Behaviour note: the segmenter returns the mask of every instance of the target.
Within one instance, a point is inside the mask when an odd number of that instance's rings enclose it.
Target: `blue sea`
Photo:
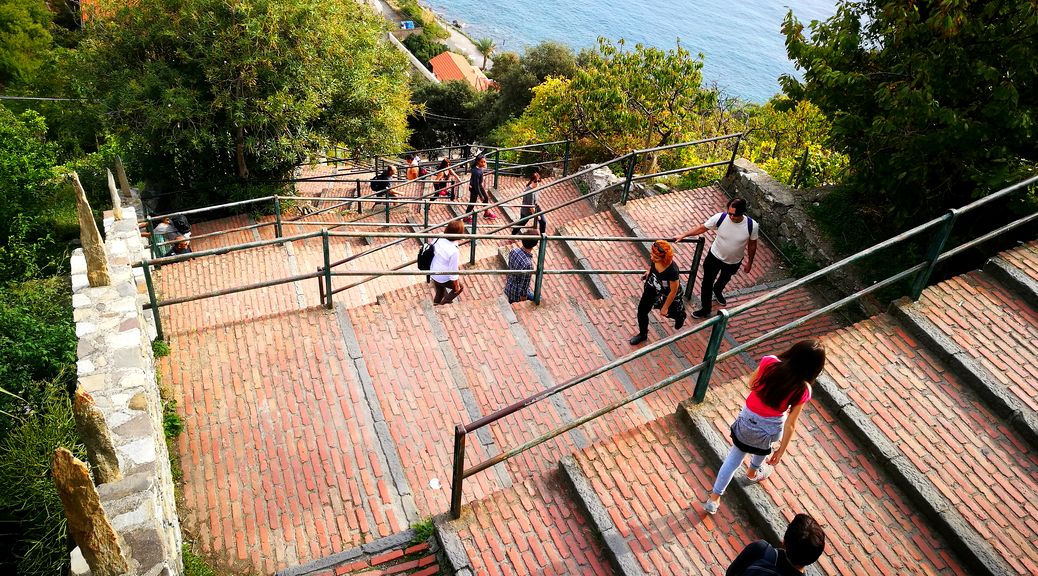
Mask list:
[[[630,46],[639,43],[663,49],[674,48],[678,40],[693,54],[705,54],[704,77],[706,82],[717,82],[728,94],[753,102],[763,102],[779,91],[777,79],[782,74],[797,74],[794,66],[787,58],[780,27],[787,10],[791,9],[805,26],[812,20],[823,20],[835,14],[836,0],[790,0],[786,2],[767,0],[697,0],[691,1],[627,0],[422,0],[448,22],[457,19],[466,25],[464,31],[472,38],[491,37],[500,51],[522,52],[525,48],[545,40],[559,41],[576,49],[596,47],[599,35],[614,40],[624,38]]]

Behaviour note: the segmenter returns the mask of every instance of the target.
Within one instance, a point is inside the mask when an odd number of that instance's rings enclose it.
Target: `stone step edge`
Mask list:
[[[602,281],[598,274],[582,274],[580,277],[595,298],[602,299],[611,298],[611,294],[608,289]],[[581,250],[575,243],[568,240],[562,240],[562,249],[571,257],[576,267],[583,270],[588,270],[593,269],[593,266]],[[569,231],[566,225],[556,227],[556,234],[563,236],[569,235]]]
[[[934,529],[947,540],[952,550],[974,574],[982,574],[992,576],[1006,576],[1015,573],[998,555],[985,539],[973,529],[947,498],[903,455],[893,445],[827,374],[823,372],[817,380],[813,388],[815,395],[849,432],[873,456],[873,460],[891,479],[917,510],[923,514]]]
[[[370,558],[394,549],[404,549],[414,542],[416,534],[414,529],[410,528],[400,532],[321,558],[299,565],[283,569],[275,572],[275,576],[302,576],[330,569],[345,563],[357,561],[363,558]],[[440,554],[437,540],[431,537],[428,541],[430,545],[430,552]]]
[[[928,349],[934,352],[938,358],[956,374],[962,381],[973,389],[996,415],[1004,420],[1029,443],[1032,449],[1038,449],[1038,416],[1018,400],[985,368],[958,345],[944,332],[922,314],[915,309],[913,301],[908,296],[891,303],[891,314]]]
[[[995,278],[1004,286],[1021,298],[1033,309],[1038,309],[1038,283],[999,255],[989,259],[985,264],[983,270]]]
[[[577,463],[573,456],[566,456],[559,460],[559,468],[579,506],[604,544],[603,551],[617,572],[624,576],[641,576],[645,575],[629,544],[622,536],[590,482]]]

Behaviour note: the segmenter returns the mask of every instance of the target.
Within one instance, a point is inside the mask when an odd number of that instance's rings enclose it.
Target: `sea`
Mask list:
[[[596,47],[599,36],[615,41],[621,38],[631,47],[638,43],[662,49],[672,49],[679,43],[694,55],[700,53],[705,55],[703,73],[705,82],[716,82],[726,94],[761,104],[780,91],[778,77],[783,74],[800,75],[787,57],[780,25],[789,9],[806,25],[813,20],[825,20],[836,12],[836,0],[792,0],[783,3],[767,0],[422,0],[446,21],[457,20],[463,24],[465,33],[475,39],[486,37],[493,39],[499,51],[522,52],[525,48],[547,40],[558,41],[577,50]]]

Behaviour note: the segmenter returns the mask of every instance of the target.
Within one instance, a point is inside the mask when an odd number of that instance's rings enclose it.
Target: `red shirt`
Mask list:
[[[756,414],[763,417],[776,417],[780,416],[788,410],[788,408],[805,403],[811,399],[811,389],[808,385],[803,394],[799,400],[795,402],[790,399],[783,403],[782,409],[767,406],[758,394],[758,389],[752,389],[746,400],[746,407]],[[760,377],[768,367],[781,362],[776,356],[769,355],[763,357],[758,366],[756,379],[751,384],[751,389],[758,384]]]

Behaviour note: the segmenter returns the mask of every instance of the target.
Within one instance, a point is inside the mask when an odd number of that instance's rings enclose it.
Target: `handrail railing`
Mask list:
[[[450,514],[453,519],[461,516],[463,479],[515,456],[568,431],[694,374],[698,377],[692,400],[699,403],[704,400],[713,368],[717,363],[776,337],[862,297],[915,275],[910,297],[917,300],[937,263],[977,244],[1038,219],[1038,211],[1020,218],[946,252],[942,252],[958,216],[1038,182],[1037,175],[998,191],[961,208],[949,210],[945,215],[922,224],[730,310],[722,309],[719,314],[688,330],[664,338],[560,384],[537,393],[467,424],[459,424],[455,426],[454,455]],[[572,387],[701,331],[708,327],[713,329],[702,361],[584,416],[545,433],[515,448],[506,451],[466,469],[464,452],[466,435]],[[910,238],[934,227],[939,227],[938,234],[931,239],[931,245],[926,260],[760,336],[723,352],[719,351],[721,340],[730,320],[780,296]]]
[[[633,181],[659,176],[661,174],[634,175],[633,168],[636,163],[638,155],[732,139],[736,140],[730,160],[685,167],[680,169],[666,171],[667,174],[690,171],[703,168],[722,165],[732,165],[743,133],[736,133],[704,139],[651,148],[636,150],[615,159],[586,168],[555,180],[538,188],[538,194],[542,194],[545,190],[563,183],[572,181],[584,175],[616,163],[627,162],[628,169],[624,180],[596,191],[589,192],[555,206],[537,211],[510,224],[505,224],[493,229],[491,233],[521,226],[540,217],[580,201],[599,195],[620,185],[624,187],[621,203],[625,204]],[[486,205],[470,214],[472,218],[471,233],[478,232],[478,215],[520,198],[526,194],[525,191],[515,195]],[[375,252],[403,242],[405,237],[376,246],[331,263],[333,268]],[[465,218],[470,215],[454,216],[439,223],[424,227],[419,233],[430,232],[451,222]],[[337,289],[336,293],[355,287],[378,277],[373,276]],[[412,259],[391,269],[398,270],[416,262]],[[473,245],[470,252],[470,263],[475,259],[475,249]]]

